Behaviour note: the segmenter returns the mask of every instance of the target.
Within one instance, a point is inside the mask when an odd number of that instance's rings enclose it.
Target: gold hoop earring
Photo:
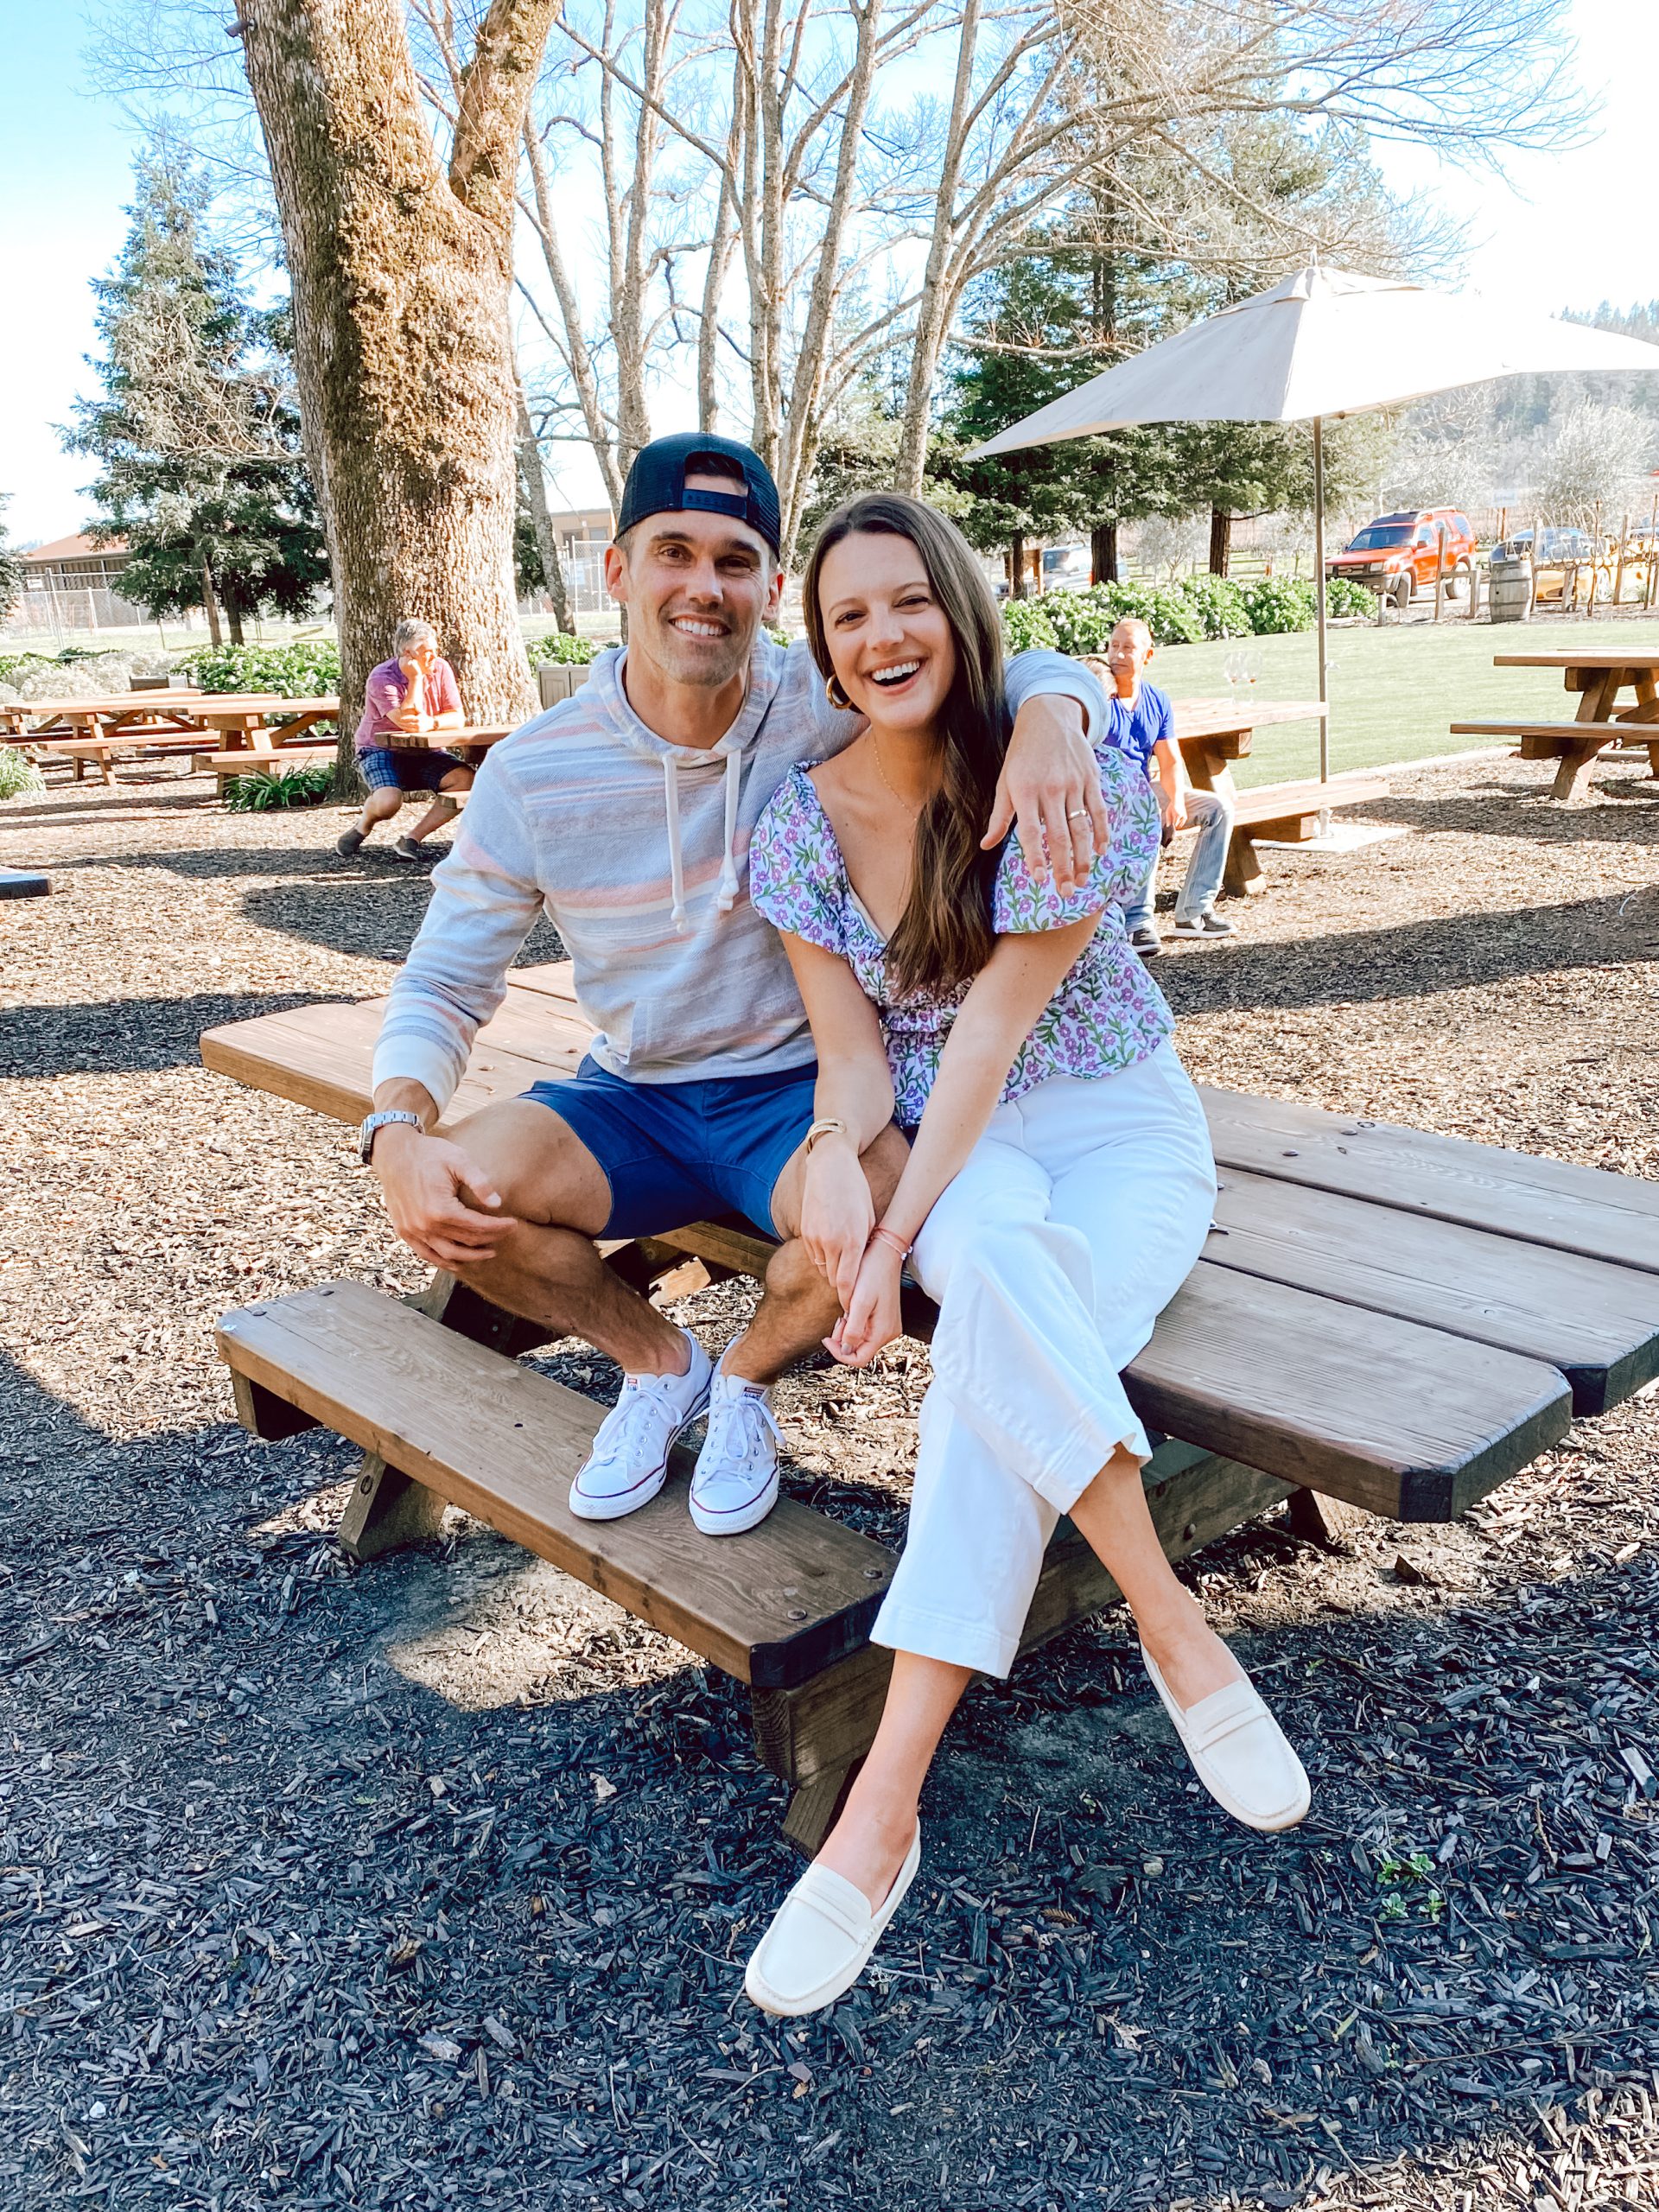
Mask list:
[[[852,703],[843,692],[836,676],[832,673],[826,680],[824,687],[826,697],[831,707],[838,710],[851,711]]]

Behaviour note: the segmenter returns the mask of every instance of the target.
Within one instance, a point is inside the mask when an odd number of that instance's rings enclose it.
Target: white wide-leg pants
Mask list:
[[[969,1160],[934,1206],[917,1241],[912,1266],[941,1310],[932,1346],[934,1376],[919,1414],[918,1459],[906,1548],[871,1634],[880,1644],[1002,1675],[1009,1671],[1053,1529],[1122,1443],[1144,1460],[1151,1448],[1119,1379],[1198,1258],[1211,1221],[1217,1181],[1204,1111],[1171,1044],[1147,1059],[1100,1079],[1053,1077],[1017,1101],[999,1106]]]

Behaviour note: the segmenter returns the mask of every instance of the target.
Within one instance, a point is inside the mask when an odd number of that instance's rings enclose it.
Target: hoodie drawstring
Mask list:
[[[737,897],[738,885],[734,857],[734,842],[740,792],[741,757],[734,750],[728,754],[725,783],[722,863],[718,886],[717,902],[720,912],[730,912]]]
[[[686,919],[677,768],[671,753],[664,756],[665,811],[670,858],[671,895],[671,918],[677,932],[684,931]]]
[[[664,755],[664,804],[670,859],[672,923],[677,931],[683,932],[687,921],[676,758],[671,753]],[[724,793],[723,852],[717,894],[718,911],[728,912],[734,905],[739,887],[734,852],[741,789],[741,756],[734,750],[727,754]]]

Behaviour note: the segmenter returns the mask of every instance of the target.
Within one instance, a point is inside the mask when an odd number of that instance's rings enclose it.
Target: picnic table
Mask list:
[[[1618,1404],[1659,1373],[1659,1185],[1268,1097],[1203,1090],[1222,1179],[1214,1229],[1198,1264],[1124,1378],[1136,1411],[1161,1440],[1144,1474],[1154,1520],[1171,1557],[1181,1556],[1284,1500],[1304,1533],[1325,1535],[1352,1508],[1408,1521],[1448,1520],[1560,1439],[1572,1419]],[[360,1560],[435,1534],[447,1503],[462,1506],[747,1684],[760,1756],[793,1789],[784,1832],[815,1850],[873,1736],[891,1662],[867,1634],[896,1561],[887,1548],[785,1496],[759,1529],[716,1543],[693,1529],[677,1484],[635,1516],[603,1524],[571,1516],[567,1489],[606,1408],[516,1363],[548,1335],[442,1274],[407,1304],[348,1280],[263,1301],[224,1317],[217,1337],[244,1425],[272,1441],[322,1423],[363,1450],[340,1539]],[[296,1008],[207,1031],[200,1051],[208,1068],[353,1124],[370,1109],[370,1063],[385,1001]],[[589,1039],[565,963],[516,969],[441,1125],[574,1071]],[[664,1301],[727,1276],[764,1270],[772,1241],[733,1217],[606,1249],[619,1274]],[[1023,1648],[1030,1648],[1116,1598],[1114,1586],[1069,1523],[1061,1522],[1033,1603]],[[933,1310],[914,1285],[906,1291],[906,1329],[925,1338]]]
[[[90,700],[22,700],[0,708],[0,726],[10,742],[72,758],[76,780],[81,779],[86,760],[95,760],[105,784],[111,783],[115,751],[161,754],[270,753],[285,747],[340,711],[337,697],[287,698],[276,694],[234,695],[151,690]]]
[[[406,738],[405,743],[417,749],[434,747],[456,752],[474,762],[521,724],[473,725]],[[272,764],[261,758],[251,758],[248,748],[236,748],[212,753],[206,762],[217,777],[217,795],[222,798],[231,779],[251,770]],[[283,767],[329,764],[336,758],[336,747],[332,741],[323,745],[285,744],[274,765]]]
[[[1659,779],[1659,650],[1616,646],[1580,647],[1494,655],[1494,667],[1559,669],[1567,692],[1580,695],[1577,714],[1572,721],[1459,721],[1451,724],[1452,733],[1520,738],[1522,758],[1560,761],[1550,796],[1567,804],[1583,798],[1594,762],[1610,747],[1646,750],[1652,775]],[[1628,704],[1619,703],[1626,690],[1633,696]]]
[[[1196,789],[1223,792],[1236,810],[1222,887],[1236,895],[1256,895],[1266,888],[1255,841],[1305,842],[1319,834],[1322,817],[1336,806],[1387,796],[1387,780],[1376,775],[1351,772],[1320,781],[1316,778],[1239,791],[1232,779],[1230,762],[1250,755],[1254,729],[1281,723],[1322,719],[1326,710],[1318,703],[1217,697],[1173,701],[1175,736],[1189,777]]]

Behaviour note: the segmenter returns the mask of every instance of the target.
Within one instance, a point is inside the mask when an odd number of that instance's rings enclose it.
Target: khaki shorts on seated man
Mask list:
[[[690,1489],[692,1520],[709,1535],[736,1533],[763,1520],[778,1496],[777,1440],[768,1386],[834,1327],[841,1304],[800,1230],[804,1159],[817,1145],[839,1152],[833,1201],[868,1233],[897,1179],[906,1148],[891,1125],[860,1157],[838,1125],[815,1122],[813,1045],[785,954],[747,894],[747,852],[755,822],[791,767],[835,755],[865,726],[828,702],[804,639],[785,651],[766,634],[782,591],[779,496],[767,469],[747,447],[701,433],[654,441],[633,461],[606,569],[609,591],[628,610],[629,645],[598,658],[588,684],[495,747],[480,771],[451,854],[435,871],[429,911],[393,989],[375,1058],[373,1106],[362,1136],[395,1229],[420,1256],[550,1332],[585,1338],[624,1370],[622,1389],[571,1490],[571,1510],[587,1519],[620,1518],[657,1495],[680,1432],[706,1411],[708,1427]],[[1094,683],[1058,654],[1032,652],[1007,671],[1015,725],[987,842],[1015,819],[1025,849],[1068,885],[1082,875],[1108,827],[1085,727]],[[460,1083],[476,1031],[502,1004],[508,967],[543,912],[563,937],[594,1039],[577,1074],[470,1116],[447,1141],[429,1134]],[[753,1319],[718,1361],[604,1267],[593,1240],[652,1234],[735,1211],[779,1239]]]

